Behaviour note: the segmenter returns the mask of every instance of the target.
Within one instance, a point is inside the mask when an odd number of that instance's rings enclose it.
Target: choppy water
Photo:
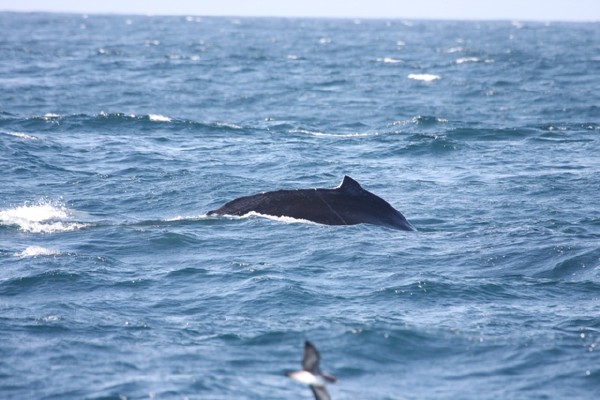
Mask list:
[[[303,339],[314,341],[323,356],[322,367],[341,381],[329,389],[333,399],[495,399],[596,398],[600,396],[600,155],[600,25],[555,23],[378,21],[69,15],[0,13],[0,242],[0,398],[87,398],[310,399],[310,390],[282,375],[299,367]],[[206,217],[206,212],[235,197],[282,188],[335,187],[346,173],[399,209],[419,232],[401,232],[374,226],[335,227],[257,218]]]

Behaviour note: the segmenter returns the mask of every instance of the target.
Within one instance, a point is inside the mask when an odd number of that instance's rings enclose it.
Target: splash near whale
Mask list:
[[[331,189],[318,188],[314,189],[279,190],[241,197],[233,200],[214,210],[208,212],[208,215],[226,215],[241,216],[253,213],[277,217],[288,217],[296,219],[306,220],[321,224],[332,225],[352,225],[364,223],[377,225],[407,231],[412,231],[416,230],[399,211],[394,208],[386,201],[365,189],[356,181],[348,176],[344,176],[342,182],[338,187]]]

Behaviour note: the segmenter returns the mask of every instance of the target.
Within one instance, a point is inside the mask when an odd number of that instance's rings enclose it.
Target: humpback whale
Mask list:
[[[416,230],[400,212],[393,208],[389,203],[372,193],[362,188],[360,184],[349,176],[345,176],[338,187],[331,189],[318,188],[314,189],[279,190],[241,197],[233,200],[214,210],[209,211],[207,215],[227,215],[242,216],[253,212],[265,215],[279,217],[288,217],[306,220],[322,224],[333,225],[353,225],[363,223],[373,224],[408,231]]]
[[[319,366],[320,356],[317,350],[311,342],[305,340],[305,344],[302,362],[302,370],[296,372],[286,373],[286,376],[305,384],[308,384],[315,397],[315,400],[331,400],[330,396],[326,388],[326,382],[335,382],[336,378],[321,371]]]

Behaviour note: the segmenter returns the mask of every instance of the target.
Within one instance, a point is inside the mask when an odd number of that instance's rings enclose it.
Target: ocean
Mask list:
[[[329,389],[332,399],[600,399],[600,23],[249,18],[95,15],[0,12],[0,363],[0,399],[312,399],[311,390],[283,375],[299,368],[305,339],[319,349],[322,369],[339,378]],[[273,190],[337,186],[346,174],[402,212],[418,231],[405,232],[372,225],[330,226],[283,218],[207,216],[207,212],[237,197]]]

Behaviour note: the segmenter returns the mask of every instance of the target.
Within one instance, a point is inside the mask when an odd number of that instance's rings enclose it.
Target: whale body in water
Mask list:
[[[242,216],[254,212],[260,214],[277,217],[288,217],[311,221],[317,223],[331,225],[353,225],[363,223],[378,225],[408,231],[416,230],[401,213],[380,197],[362,188],[360,184],[349,176],[344,176],[342,182],[338,187],[331,189],[318,188],[314,189],[279,190],[241,197],[228,202],[218,209],[209,211],[207,215],[225,215]]]

